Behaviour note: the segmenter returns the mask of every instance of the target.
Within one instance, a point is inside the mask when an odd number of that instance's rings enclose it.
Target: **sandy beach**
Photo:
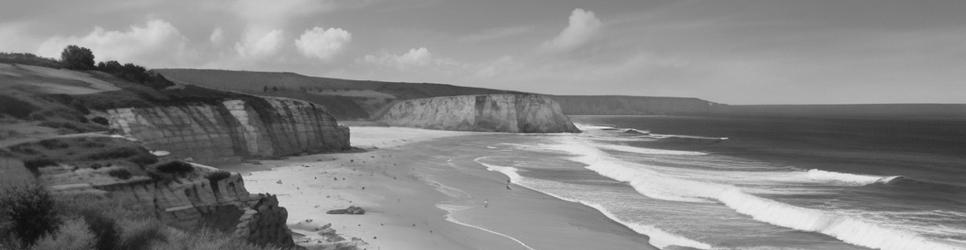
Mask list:
[[[267,160],[222,167],[229,170],[242,172],[249,192],[278,194],[280,204],[289,210],[288,224],[295,232],[304,236],[299,243],[305,245],[319,244],[323,237],[318,236],[317,228],[329,223],[345,239],[357,238],[366,242],[360,249],[654,249],[647,243],[648,238],[606,218],[596,210],[576,203],[566,202],[538,192],[514,185],[507,188],[506,177],[499,173],[488,171],[483,166],[469,170],[455,168],[453,164],[466,164],[465,156],[441,154],[467,140],[489,135],[485,133],[442,131],[391,127],[351,127],[352,145],[363,150],[359,152],[300,156],[279,160]],[[365,215],[325,214],[327,210],[348,208],[351,204],[366,209]]]

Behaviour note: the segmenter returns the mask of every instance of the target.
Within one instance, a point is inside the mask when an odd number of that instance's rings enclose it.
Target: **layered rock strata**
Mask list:
[[[347,127],[338,125],[337,121],[320,106],[303,101],[281,98],[253,98],[246,100],[226,100],[216,104],[194,104],[133,108],[123,108],[107,110],[110,126],[124,134],[139,139],[150,149],[169,151],[175,157],[190,157],[195,161],[207,163],[228,162],[250,157],[271,157],[349,149],[349,132]]]
[[[558,104],[546,96],[525,94],[494,94],[492,95],[472,95],[437,97],[406,100],[397,102],[384,111],[380,120],[392,126],[400,126],[447,130],[508,132],[517,133],[542,133],[579,132],[567,116],[562,113]]]

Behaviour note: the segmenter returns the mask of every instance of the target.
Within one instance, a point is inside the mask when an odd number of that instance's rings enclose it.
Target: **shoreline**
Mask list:
[[[224,169],[242,172],[247,186],[252,193],[273,193],[278,195],[280,204],[289,210],[288,223],[293,232],[304,235],[298,243],[305,245],[322,245],[317,229],[328,223],[347,240],[355,238],[366,242],[359,249],[554,249],[580,246],[601,249],[654,249],[647,242],[647,237],[608,217],[592,207],[558,198],[527,188],[506,192],[502,186],[491,187],[505,180],[502,174],[488,171],[483,167],[470,174],[454,170],[451,162],[432,150],[445,149],[450,145],[456,145],[467,136],[484,135],[488,133],[446,131],[390,127],[351,127],[353,146],[368,150],[363,152],[307,155],[278,160],[262,160],[258,164],[244,163]],[[326,210],[347,208],[350,204],[367,210],[365,215],[329,215]],[[488,200],[489,208],[483,206]]]

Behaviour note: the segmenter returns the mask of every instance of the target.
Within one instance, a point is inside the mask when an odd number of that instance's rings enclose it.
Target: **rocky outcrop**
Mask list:
[[[493,94],[491,95],[472,95],[437,97],[406,100],[397,102],[384,111],[379,120],[393,126],[401,126],[448,130],[509,132],[520,133],[537,133],[580,132],[562,112],[558,104],[546,96],[525,94]]]
[[[131,108],[122,108],[106,110],[110,126],[124,134],[141,140],[145,146],[153,150],[169,151],[173,156],[185,158],[190,156],[194,161],[210,163],[236,161],[242,158],[255,157],[269,157],[349,149],[349,132],[347,127],[338,125],[336,120],[319,105],[293,99],[265,97],[227,100],[215,104],[207,103]]]

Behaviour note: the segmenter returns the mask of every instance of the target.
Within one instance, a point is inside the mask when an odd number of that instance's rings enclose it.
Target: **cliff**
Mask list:
[[[106,111],[111,128],[142,141],[147,148],[168,151],[174,156],[182,158],[189,157],[196,161],[210,163],[230,161],[251,157],[270,157],[349,149],[349,132],[347,127],[339,126],[336,120],[318,105],[298,100],[265,97],[260,99],[249,98],[247,101],[238,99],[226,100],[214,105],[205,103],[151,107],[110,109]]]
[[[146,212],[169,226],[190,231],[201,227],[215,229],[259,245],[272,245],[286,248],[294,246],[292,235],[286,226],[287,212],[271,194],[248,194],[240,175],[193,163],[170,160],[191,158],[193,162],[214,163],[238,160],[251,157],[273,157],[349,149],[349,130],[341,125],[320,105],[299,100],[256,96],[183,85],[166,84],[160,85],[132,82],[102,72],[69,70],[17,64],[0,64],[0,187],[38,182],[59,195],[85,203],[122,202],[132,204],[124,208],[111,204],[92,205],[107,214],[115,208],[131,212]],[[161,160],[148,150],[170,152]]]
[[[113,209],[120,206],[131,211],[138,211],[179,230],[190,231],[202,228],[217,230],[257,245],[268,245],[285,248],[295,247],[291,231],[286,227],[287,211],[279,206],[276,196],[265,194],[251,194],[246,190],[242,177],[237,173],[232,173],[202,165],[177,161],[162,161],[135,142],[128,139],[102,135],[70,135],[18,144],[2,149],[4,163],[0,169],[7,173],[16,168],[27,168],[29,173],[20,173],[19,179],[31,179],[46,187],[59,197],[77,197],[83,203],[92,203],[85,206],[103,209]],[[108,207],[99,207],[93,204],[102,199],[109,199]],[[148,219],[144,218],[114,218],[119,219]]]
[[[509,132],[518,133],[540,133],[579,132],[567,116],[562,113],[558,104],[546,96],[523,94],[495,94],[491,95],[471,95],[425,98],[399,101],[387,108],[378,119],[392,126],[401,126],[448,130]]]

